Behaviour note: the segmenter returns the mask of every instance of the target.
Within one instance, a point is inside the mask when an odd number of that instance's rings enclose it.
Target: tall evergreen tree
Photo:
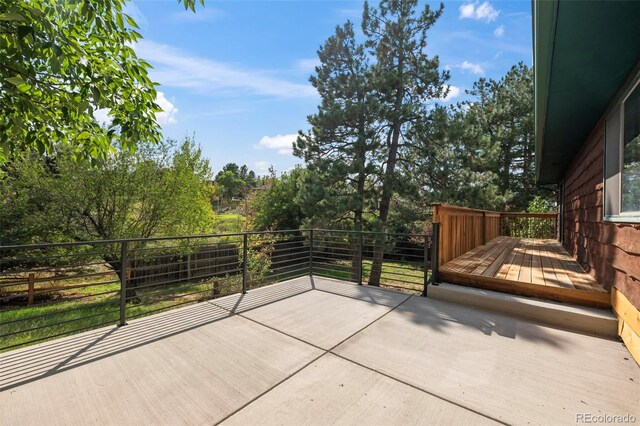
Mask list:
[[[429,101],[441,98],[447,94],[448,88],[445,84],[449,77],[448,72],[439,70],[439,56],[429,57],[426,52],[428,30],[432,27],[443,12],[443,4],[433,11],[428,4],[418,11],[418,0],[382,0],[377,9],[370,7],[365,1],[362,26],[363,32],[367,38],[366,45],[376,58],[376,62],[373,67],[373,84],[379,96],[382,111],[381,124],[386,139],[380,151],[380,163],[382,167],[381,192],[378,214],[378,228],[383,232],[386,228],[393,197],[401,191],[406,183],[397,165],[408,160],[412,152],[420,143],[415,125],[429,116]],[[374,249],[373,262],[369,281],[369,285],[379,285],[382,265],[384,240],[378,237]]]
[[[307,133],[300,133],[294,145],[294,154],[304,158],[311,173],[307,175],[308,194],[301,199],[308,213],[314,216],[315,221],[326,223],[328,219],[332,225],[362,231],[365,213],[372,211],[369,192],[372,187],[369,181],[371,175],[376,173],[377,169],[373,155],[379,145],[374,125],[378,115],[378,102],[370,84],[370,64],[364,46],[356,42],[352,23],[348,22],[343,26],[337,26],[335,32],[318,51],[320,63],[310,80],[322,98],[317,113],[308,117],[312,129]]]
[[[373,213],[375,206],[371,192],[376,189],[370,178],[379,171],[373,155],[380,146],[375,127],[379,105],[371,83],[371,66],[364,45],[357,43],[352,23],[348,22],[343,26],[337,26],[335,32],[317,52],[321,63],[310,80],[321,96],[321,103],[317,113],[308,117],[312,129],[307,133],[300,133],[294,145],[294,154],[304,158],[310,171],[306,176],[307,191],[301,192],[301,200],[313,222],[329,223],[333,226],[361,231],[365,228],[365,220]],[[358,274],[360,260],[356,254],[352,260],[352,272],[355,278]]]
[[[481,78],[468,93],[476,98],[464,104],[465,125],[467,134],[466,141],[470,148],[478,152],[482,162],[468,165],[471,170],[480,166],[485,170],[494,172],[493,182],[497,187],[497,192],[501,195],[500,199],[495,199],[491,208],[502,210],[525,210],[535,195],[545,195],[535,186],[534,160],[535,150],[534,127],[534,103],[533,70],[521,62],[514,66],[499,80]]]

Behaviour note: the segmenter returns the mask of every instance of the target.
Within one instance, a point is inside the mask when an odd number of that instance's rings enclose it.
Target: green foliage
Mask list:
[[[312,224],[320,223],[333,227],[363,229],[364,217],[374,211],[375,206],[372,202],[374,189],[371,178],[380,171],[374,155],[381,145],[376,133],[376,122],[379,116],[379,104],[372,83],[370,60],[363,45],[356,42],[352,23],[348,22],[343,26],[337,26],[335,32],[318,51],[321,65],[316,68],[317,74],[309,79],[322,98],[317,113],[308,117],[312,129],[307,133],[300,133],[294,145],[294,153],[305,159],[310,172],[305,177],[305,191],[301,192],[300,200],[304,211],[309,217]]]
[[[499,210],[521,211],[526,209],[530,200],[536,195],[549,196],[536,187],[534,167],[535,142],[534,127],[534,101],[533,70],[520,62],[498,81],[481,78],[469,93],[476,98],[461,105],[462,109],[459,114],[464,124],[463,140],[466,144],[465,154],[473,157],[474,161],[467,164],[469,169],[479,173],[489,169],[493,174],[489,182],[497,196],[493,199],[487,200],[488,207]]]
[[[627,212],[640,211],[640,135],[625,143],[623,154],[623,166],[621,184],[621,208],[623,212]],[[638,104],[636,111],[640,111],[640,96],[636,95],[635,100]],[[640,117],[636,117],[637,122],[636,126],[640,125]]]
[[[234,197],[239,197],[243,195],[245,187],[245,183],[238,175],[231,171],[227,170],[219,173],[216,177],[215,183],[219,187],[222,196],[223,196],[227,199],[231,199]]]
[[[377,8],[373,8],[365,1],[362,26],[366,39],[365,44],[376,60],[372,69],[372,81],[381,103],[380,133],[385,134],[386,140],[378,151],[380,168],[379,182],[381,189],[378,218],[380,228],[385,230],[394,197],[416,195],[419,186],[423,185],[416,173],[416,164],[427,159],[424,154],[429,145],[429,140],[422,137],[422,130],[429,125],[432,115],[429,103],[444,97],[450,89],[445,84],[449,77],[448,71],[440,71],[439,56],[430,57],[427,53],[428,32],[443,13],[443,4],[434,10],[427,4],[419,6],[417,0],[389,0],[380,2]],[[374,276],[379,267],[377,261],[374,267]]]
[[[59,144],[68,145],[69,156],[93,159],[106,159],[113,150],[112,142],[117,139],[120,147],[125,150],[133,150],[139,141],[158,142],[161,135],[154,115],[161,110],[155,102],[156,90],[147,73],[148,64],[136,56],[132,45],[141,38],[134,20],[123,12],[126,0],[59,1],[37,0],[0,0],[0,110],[0,165],[13,156],[31,150],[52,155]],[[108,109],[111,122],[105,129],[93,118],[96,109]],[[185,7],[195,10],[195,0],[183,0]]]
[[[223,214],[216,214],[215,231],[213,231],[217,234],[232,233],[237,233],[245,231],[246,218],[238,214],[232,213],[225,213]]]
[[[494,150],[486,143],[487,139],[475,137],[474,122],[475,116],[460,107],[448,108],[438,106],[432,113],[430,123],[420,123],[421,138],[429,143],[424,146],[423,161],[416,161],[417,174],[422,177],[424,184],[420,192],[421,198],[427,202],[441,202],[468,207],[493,210],[498,209],[506,202],[507,194],[501,193],[496,182],[498,178]]]
[[[431,121],[420,123],[421,138],[426,141],[424,158],[429,161],[417,163],[420,167],[419,174],[425,178],[424,198],[431,201],[492,210],[525,211],[533,197],[541,197],[550,206],[554,202],[552,193],[535,186],[534,162],[535,148],[533,117],[534,113],[533,84],[532,68],[520,63],[511,68],[509,72],[499,80],[481,78],[468,93],[474,98],[450,108],[438,107],[431,113]]]
[[[211,173],[208,161],[204,159],[200,148],[188,139],[177,147],[174,141],[153,145],[143,143],[135,153],[121,149],[93,167],[73,160],[72,155],[65,149],[58,151],[55,157],[41,157],[35,154],[12,162],[4,179],[0,180],[0,244],[23,244],[39,242],[76,241],[195,234],[210,232],[215,218],[209,202],[210,189],[207,183]]]
[[[555,213],[557,210],[556,202],[553,201],[548,198],[543,197],[539,195],[537,195],[530,200],[528,205],[527,212],[532,213]]]
[[[298,167],[287,173],[285,173],[279,178],[274,179],[268,189],[257,191],[251,200],[251,219],[252,229],[259,231],[268,230],[293,230],[298,229],[302,226],[305,216],[298,198],[305,192],[301,190],[303,183],[309,172],[304,169]]]
[[[246,165],[239,166],[235,163],[227,163],[216,176],[214,181],[216,198],[221,205],[223,201],[228,204],[235,199],[244,199],[249,191],[256,187],[261,182],[254,171],[248,169]]]

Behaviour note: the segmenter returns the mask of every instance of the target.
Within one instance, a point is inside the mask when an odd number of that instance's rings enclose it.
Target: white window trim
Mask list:
[[[624,158],[624,104],[635,89],[640,86],[640,63],[631,74],[632,77],[624,84],[621,90],[605,113],[604,155],[603,174],[603,220],[608,222],[635,223],[640,223],[640,211],[634,211],[622,212],[622,174]],[[618,167],[616,179],[617,185],[615,197],[617,198],[616,211],[612,212],[607,211],[607,206],[608,202],[606,178],[607,174],[607,157],[610,151],[609,147],[611,142],[607,140],[607,125],[610,116],[617,108],[619,109],[618,118],[619,132],[617,144],[618,154]]]
[[[620,181],[619,186],[619,216],[640,216],[640,210],[634,211],[628,211],[626,212],[622,211],[622,183],[624,164],[624,130],[625,104],[631,95],[640,85],[640,76],[635,78],[636,82],[632,84],[630,88],[626,93],[621,101],[620,116],[620,158],[619,177]]]

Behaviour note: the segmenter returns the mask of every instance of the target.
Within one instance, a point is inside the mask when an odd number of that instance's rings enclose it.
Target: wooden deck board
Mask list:
[[[519,240],[514,238],[509,243],[504,246],[505,248],[501,253],[494,261],[481,275],[486,276],[491,276],[491,277],[495,276],[498,271],[501,267],[505,260],[507,256],[509,256],[512,249],[513,249]]]
[[[470,272],[473,274],[481,275],[505,250],[508,246],[505,244],[492,244],[487,250],[487,254],[479,264]]]
[[[608,291],[587,273],[582,268],[564,249],[560,243],[555,240],[501,237],[497,237],[486,244],[478,247],[443,265],[440,270],[442,279],[453,283],[480,287],[568,302],[579,303],[596,306],[603,306],[607,304]]]

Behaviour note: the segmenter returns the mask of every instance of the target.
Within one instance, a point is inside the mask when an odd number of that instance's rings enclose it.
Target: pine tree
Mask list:
[[[428,31],[442,14],[444,5],[432,11],[428,4],[418,13],[418,0],[382,0],[377,9],[371,7],[365,1],[362,26],[363,31],[367,39],[366,44],[371,54],[377,58],[372,71],[372,84],[379,95],[382,113],[380,123],[386,139],[382,146],[379,161],[382,166],[381,193],[378,214],[378,229],[383,232],[386,228],[393,197],[402,190],[406,181],[400,172],[398,165],[409,158],[420,142],[417,138],[416,124],[429,115],[429,101],[441,98],[447,94],[448,88],[445,84],[449,77],[448,72],[439,70],[439,60],[437,56],[429,57],[426,53]],[[384,238],[376,238],[372,267],[369,281],[369,285],[379,285],[383,258]]]
[[[490,208],[510,211],[525,210],[530,200],[536,195],[545,195],[535,186],[534,161],[535,150],[534,121],[533,70],[521,62],[509,69],[506,75],[499,80],[481,78],[469,92],[476,99],[465,103],[465,115],[468,138],[482,154],[484,170],[489,170],[495,173],[494,182],[502,199]]]
[[[364,46],[356,42],[353,25],[349,21],[343,26],[337,26],[335,32],[318,51],[320,63],[310,81],[322,97],[317,113],[308,117],[312,129],[307,133],[300,133],[294,145],[294,153],[305,159],[309,172],[305,182],[307,190],[302,192],[302,202],[314,222],[329,223],[333,226],[363,231],[366,214],[373,211],[371,177],[377,172],[378,168],[374,161],[374,153],[379,147],[375,126],[378,115],[378,102],[370,84],[370,74],[371,66]],[[356,277],[360,259],[353,257],[353,272]]]

